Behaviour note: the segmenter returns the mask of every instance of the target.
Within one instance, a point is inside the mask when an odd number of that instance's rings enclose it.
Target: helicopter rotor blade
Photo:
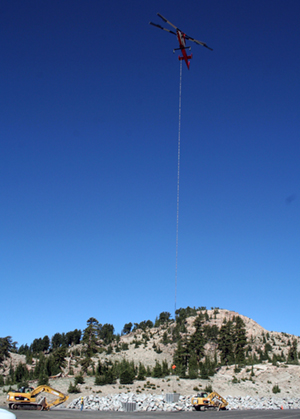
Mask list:
[[[150,24],[161,29],[175,35],[177,34],[173,31],[165,28],[158,24],[152,23],[154,22],[149,22],[149,24]]]
[[[209,47],[206,43],[199,41],[187,35],[177,27],[168,20],[163,16],[159,13],[157,13],[158,16],[166,23],[167,23],[175,29],[176,29],[176,33],[172,31],[162,27],[161,25],[150,22],[150,24],[173,34],[177,35],[177,32],[181,32],[184,35],[186,39],[196,43],[196,44],[201,45],[210,50],[213,51],[213,49]]]
[[[187,35],[185,35],[186,39],[196,43],[196,44],[201,45],[212,51],[213,51],[213,49],[209,47],[208,47],[206,43],[199,41]]]
[[[181,30],[173,24],[160,14],[158,12],[157,14],[163,21],[167,23],[171,26],[177,30]]]

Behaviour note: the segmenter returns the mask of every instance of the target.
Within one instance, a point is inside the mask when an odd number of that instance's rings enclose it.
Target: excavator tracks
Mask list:
[[[33,403],[10,403],[9,406],[10,409],[15,410],[43,410],[43,406],[39,404]]]

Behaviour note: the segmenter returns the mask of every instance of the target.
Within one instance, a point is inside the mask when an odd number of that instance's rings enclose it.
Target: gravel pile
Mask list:
[[[241,409],[239,410],[252,409],[300,409],[300,398],[292,398],[282,397],[284,398],[276,397],[253,397],[249,396],[241,397],[237,397],[227,396],[226,399],[228,403],[227,409],[234,410]]]
[[[192,410],[190,400],[190,396],[180,396],[178,402],[166,402],[166,398],[164,395],[146,394],[142,394],[138,395],[134,393],[122,393],[120,394],[111,395],[103,397],[92,395],[84,397],[84,409],[107,411],[126,411],[127,407],[126,404],[130,404],[129,408],[132,410],[143,411],[188,411]],[[80,409],[81,396],[78,398],[73,400],[67,407],[71,409]],[[133,405],[135,409],[131,409]]]
[[[166,402],[166,396],[162,395],[148,394],[123,393],[102,397],[92,395],[84,397],[84,409],[107,411],[131,411],[135,410],[140,411],[192,411],[191,400],[191,396],[180,396],[178,401],[170,402]],[[227,396],[226,399],[228,403],[227,409],[232,410],[259,409],[300,409],[300,398],[260,397],[250,397],[252,396],[239,397]],[[67,407],[71,409],[80,409],[81,396],[71,402]]]

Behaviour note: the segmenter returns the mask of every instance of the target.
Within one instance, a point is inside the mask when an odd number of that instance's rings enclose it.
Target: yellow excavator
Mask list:
[[[213,392],[209,394],[206,392],[200,392],[195,396],[191,398],[191,403],[195,410],[226,410],[226,406],[228,405],[228,402],[221,396],[217,393]]]
[[[42,385],[35,388],[29,387],[21,387],[17,392],[13,391],[9,392],[7,396],[8,405],[10,409],[29,410],[49,410],[51,407],[60,405],[61,404],[68,400],[69,396],[62,393],[46,385]],[[52,401],[47,403],[46,397],[42,397],[38,403],[35,397],[42,393],[43,391],[57,397]]]

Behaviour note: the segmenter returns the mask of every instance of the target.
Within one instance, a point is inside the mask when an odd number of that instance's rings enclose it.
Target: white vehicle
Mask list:
[[[16,419],[16,415],[15,414],[4,409],[0,408],[0,419]]]

